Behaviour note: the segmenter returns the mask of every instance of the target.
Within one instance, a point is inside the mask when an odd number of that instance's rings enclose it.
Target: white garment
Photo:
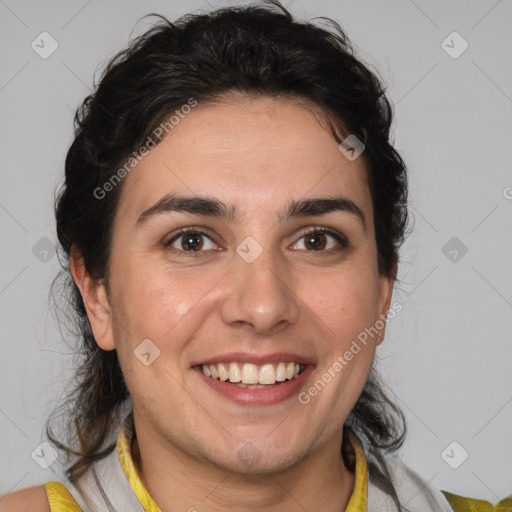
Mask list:
[[[417,473],[409,467],[397,456],[388,456],[386,461],[393,478],[393,483],[403,509],[409,512],[453,512],[452,508],[444,495],[441,491],[430,484]],[[398,510],[391,497],[381,490],[373,483],[369,480],[368,491],[368,497],[367,512],[397,512]]]
[[[107,457],[95,462],[91,466],[77,482],[81,492],[69,481],[63,482],[72,496],[84,512],[145,512],[134,492],[125,474],[119,458],[116,447]],[[407,512],[454,512],[441,491],[429,484],[421,477],[396,456],[388,456],[387,461],[400,502],[406,508]],[[367,512],[398,512],[396,506],[391,498],[369,480],[368,491],[368,503]],[[133,423],[126,417],[121,428],[127,428],[128,439],[132,440],[133,432]],[[110,510],[107,504],[108,500],[112,506]],[[100,489],[99,482],[104,492],[104,496]]]

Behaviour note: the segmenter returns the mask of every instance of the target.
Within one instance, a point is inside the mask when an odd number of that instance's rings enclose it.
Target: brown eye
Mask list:
[[[305,250],[312,252],[328,252],[332,249],[336,250],[336,244],[339,247],[344,248],[348,246],[348,242],[344,236],[337,232],[327,228],[318,227],[314,229],[303,232],[301,237],[304,241]],[[329,245],[329,239],[334,239],[334,244]]]
[[[315,250],[320,249],[324,249],[327,244],[326,235],[322,233],[312,233],[305,236],[305,243],[308,248],[312,248]]]
[[[202,235],[197,233],[189,233],[191,234],[182,235],[180,238],[182,239],[181,244],[181,249],[193,251],[202,249],[203,244]]]
[[[204,250],[212,249],[213,247],[208,247],[208,242],[214,246],[216,246],[206,232],[192,228],[185,228],[179,232],[165,243],[164,244],[164,248],[172,248],[172,250],[190,255],[194,253],[204,252]],[[205,242],[205,238],[208,240]]]

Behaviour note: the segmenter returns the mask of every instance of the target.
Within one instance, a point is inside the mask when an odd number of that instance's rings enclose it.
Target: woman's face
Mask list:
[[[171,448],[202,462],[236,472],[268,472],[282,470],[325,450],[340,449],[342,426],[364,387],[381,336],[393,283],[378,274],[372,205],[363,158],[349,160],[339,149],[335,140],[311,110],[285,99],[259,98],[245,101],[232,95],[226,104],[198,105],[175,126],[166,138],[140,161],[125,179],[114,226],[110,267],[111,303],[104,302],[108,315],[89,314],[96,340],[104,350],[116,349],[133,402],[136,427]],[[246,382],[269,382],[286,378],[287,363],[301,363],[306,369],[296,378],[252,389],[204,375],[201,364],[211,364],[206,373],[222,372],[220,362],[233,380],[237,380],[237,367]],[[140,216],[164,198],[203,198],[226,206],[214,207],[196,201],[171,203]],[[381,332],[362,341],[360,335],[377,323]],[[345,203],[307,203],[303,201],[344,199]],[[308,235],[315,227],[330,230]],[[191,227],[189,234],[179,235],[178,230]]]

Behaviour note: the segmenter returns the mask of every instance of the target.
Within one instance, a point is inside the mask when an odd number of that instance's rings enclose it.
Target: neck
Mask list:
[[[211,512],[223,512],[227,509],[235,512],[263,510],[274,512],[285,510],[321,510],[327,512],[344,512],[354,489],[355,475],[345,465],[340,454],[341,441],[325,446],[320,454],[299,463],[283,472],[263,475],[247,475],[227,472],[218,467],[208,466],[202,462],[154,443],[148,443],[144,435],[139,433],[139,439],[134,437],[132,444],[132,458],[140,478],[147,491],[161,510],[207,510]],[[338,445],[337,451],[331,451]]]

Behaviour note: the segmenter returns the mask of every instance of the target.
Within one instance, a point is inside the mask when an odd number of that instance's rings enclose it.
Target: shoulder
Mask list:
[[[388,468],[392,474],[396,490],[402,502],[407,504],[408,510],[418,511],[445,512],[512,512],[512,495],[502,500],[496,505],[484,500],[462,496],[437,488],[418,474],[399,457],[395,455],[387,457]],[[372,503],[372,492],[371,478],[368,495],[368,503]],[[382,507],[369,506],[367,510],[382,510]],[[379,504],[377,491],[373,491],[375,495],[375,501]],[[385,502],[386,494],[382,493],[381,501]]]
[[[455,512],[512,512],[512,496],[508,497],[501,501],[495,506],[487,501],[457,495],[446,491],[442,491],[450,505]]]
[[[32,512],[50,512],[50,507],[47,495],[45,485],[41,485],[20,490],[6,495],[0,498],[0,512],[16,512],[28,510]]]

